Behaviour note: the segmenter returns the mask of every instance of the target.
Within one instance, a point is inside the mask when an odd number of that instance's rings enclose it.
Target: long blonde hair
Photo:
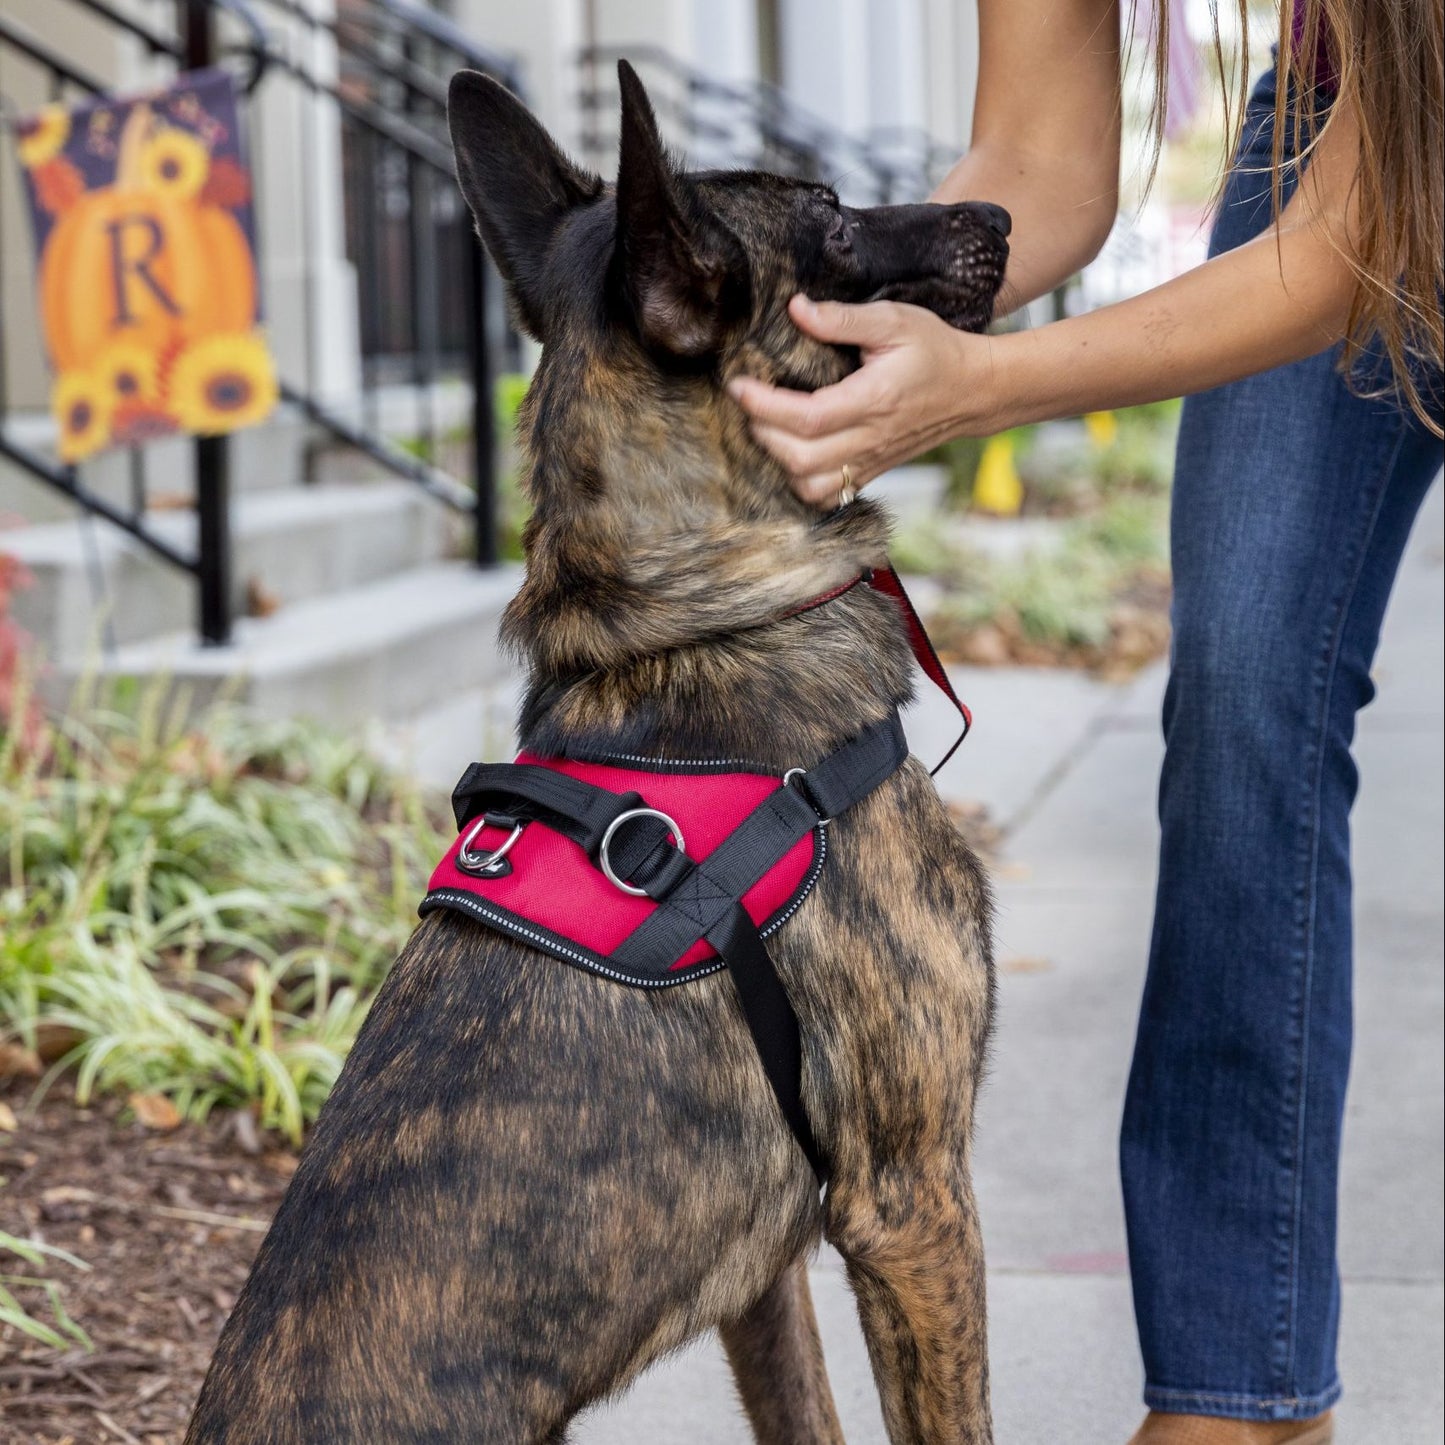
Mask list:
[[[1441,299],[1445,291],[1445,4],[1440,0],[1302,0],[1298,25],[1291,0],[1280,0],[1273,166],[1275,213],[1280,206],[1288,125],[1296,157],[1304,158],[1329,125],[1321,87],[1333,93],[1335,105],[1352,104],[1359,118],[1359,161],[1355,180],[1359,220],[1354,245],[1344,253],[1357,278],[1340,365],[1363,395],[1395,394],[1439,436],[1439,378],[1445,354]],[[1250,81],[1247,64],[1250,0],[1237,0],[1240,35],[1236,86],[1230,87],[1216,1],[1212,0],[1215,57],[1225,88],[1229,155],[1237,143]],[[1154,131],[1162,135],[1168,69],[1169,19],[1167,0],[1156,0]],[[1387,354],[1394,378],[1381,389],[1356,363],[1377,345]],[[1316,74],[1323,56],[1328,56],[1328,75]]]

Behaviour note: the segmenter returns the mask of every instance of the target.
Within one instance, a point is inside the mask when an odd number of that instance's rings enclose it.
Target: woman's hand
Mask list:
[[[812,393],[774,387],[752,378],[735,378],[728,389],[752,420],[752,433],[790,472],[794,491],[808,503],[823,504],[836,497],[844,485],[844,465],[855,488],[952,436],[986,434],[997,428],[989,387],[991,338],[959,332],[923,308],[891,302],[861,304],[817,303],[796,295],[789,311],[799,329],[821,341],[859,347],[864,365],[840,382]]]

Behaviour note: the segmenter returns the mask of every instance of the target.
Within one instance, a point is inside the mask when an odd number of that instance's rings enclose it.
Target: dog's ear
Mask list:
[[[623,59],[617,64],[622,101],[617,206],[616,267],[644,342],[678,356],[703,357],[718,349],[741,309],[740,297],[746,290],[746,259],[740,244],[722,222],[702,208],[664,149],[648,96],[634,69]]]
[[[573,208],[596,198],[601,192],[601,180],[571,163],[528,109],[500,83],[477,72],[461,70],[451,78],[448,97],[448,119],[461,191],[474,216],[480,235],[511,290],[522,324],[541,341],[545,261],[553,236],[564,217]]]

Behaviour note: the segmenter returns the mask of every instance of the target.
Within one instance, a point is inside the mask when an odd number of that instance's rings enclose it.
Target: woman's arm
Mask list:
[[[985,436],[1023,423],[1187,394],[1312,355],[1333,345],[1344,333],[1357,278],[1348,258],[1355,226],[1354,183],[1359,158],[1356,117],[1339,107],[1321,136],[1300,185],[1276,223],[1258,238],[1138,297],[1029,332],[984,337],[955,332],[926,310],[892,303],[816,305],[795,297],[791,314],[801,329],[818,339],[860,346],[865,365],[836,385],[808,395],[741,378],[729,388],[753,420],[753,433],[787,465],[800,496],[820,504],[838,493],[845,462],[857,485],[951,436]]]
[[[1006,305],[1011,309],[1055,288],[1096,255],[1113,226],[1117,203],[1121,126],[1118,0],[979,0],[979,81],[975,99],[970,148],[935,191],[934,201],[987,200],[1004,206],[1012,213],[1014,246],[1008,263]]]
[[[968,431],[993,430],[1029,421],[1157,400],[1196,392],[1313,355],[1343,338],[1357,281],[1349,259],[1356,222],[1354,202],[1359,135],[1355,115],[1340,107],[1321,136],[1298,188],[1274,225],[1251,241],[1132,299],[1033,331],[992,338],[999,426],[979,415],[960,418]]]

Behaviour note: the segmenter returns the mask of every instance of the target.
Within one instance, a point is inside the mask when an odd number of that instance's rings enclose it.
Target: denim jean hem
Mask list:
[[[1280,1397],[1160,1387],[1145,1384],[1143,1403],[1149,1408],[1162,1413],[1191,1414],[1254,1421],[1310,1420],[1331,1408],[1341,1396],[1342,1386],[1337,1377],[1325,1390],[1310,1396]]]

